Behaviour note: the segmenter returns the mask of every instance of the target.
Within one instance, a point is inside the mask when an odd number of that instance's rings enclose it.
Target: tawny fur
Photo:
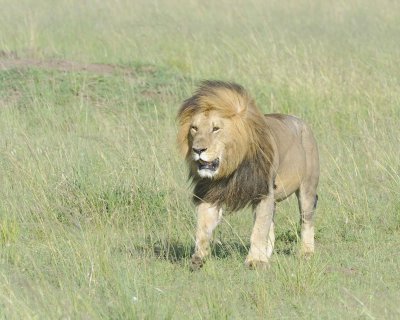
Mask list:
[[[255,212],[255,221],[249,255],[245,262],[250,266],[268,262],[273,248],[273,226],[274,202],[283,200],[294,192],[298,196],[301,215],[303,247],[305,252],[314,252],[314,232],[312,219],[316,200],[316,189],[318,184],[319,170],[318,152],[315,140],[310,130],[303,121],[295,117],[277,114],[263,116],[249,95],[240,85],[218,81],[204,81],[193,96],[183,102],[178,114],[179,127],[178,138],[178,145],[188,164],[190,177],[194,184],[194,199],[198,213],[198,229],[196,239],[196,250],[191,263],[203,261],[208,252],[209,236],[218,223],[223,208],[234,211],[251,204]],[[216,171],[207,171],[206,175],[199,167],[199,157],[203,157],[209,163],[218,158],[219,164]]]

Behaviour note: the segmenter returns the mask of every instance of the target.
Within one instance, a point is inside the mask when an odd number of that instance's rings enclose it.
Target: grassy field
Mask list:
[[[99,1],[0,0],[0,180],[0,319],[400,319],[400,281],[400,2],[385,0],[315,1],[311,0],[289,1],[236,0],[224,1]],[[235,81],[247,87],[264,112],[290,113],[304,118],[312,127],[319,143],[322,165],[316,228],[317,252],[311,260],[298,258],[298,213],[295,199],[279,204],[277,215],[277,242],[271,268],[267,271],[248,271],[243,264],[248,246],[253,216],[249,210],[226,216],[216,233],[212,257],[201,271],[192,274],[188,267],[194,243],[195,219],[184,162],[177,156],[175,115],[181,101],[189,95],[201,79],[218,79]]]

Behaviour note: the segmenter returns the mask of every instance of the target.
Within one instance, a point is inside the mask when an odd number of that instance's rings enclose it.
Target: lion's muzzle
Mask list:
[[[197,167],[197,171],[198,175],[202,178],[211,178],[215,176],[219,168],[220,162],[219,158],[216,159],[212,161],[207,161],[201,159],[201,158],[194,162],[195,163]]]
[[[200,159],[198,162],[198,169],[201,170],[206,170],[215,171],[218,169],[219,165],[219,160],[218,158],[210,162],[205,161]]]

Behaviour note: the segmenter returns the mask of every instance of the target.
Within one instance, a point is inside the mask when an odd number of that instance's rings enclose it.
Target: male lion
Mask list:
[[[218,81],[204,81],[192,97],[183,102],[178,114],[179,127],[178,144],[188,164],[191,178],[194,184],[194,194],[193,199],[197,207],[197,227],[195,252],[192,257],[191,268],[198,269],[203,265],[205,257],[209,254],[211,235],[221,219],[223,207],[233,212],[250,204],[254,207],[254,225],[251,237],[251,245],[245,264],[250,267],[267,266],[273,251],[275,238],[274,231],[274,221],[275,203],[285,199],[293,193],[297,195],[301,217],[301,227],[302,253],[307,254],[314,253],[314,234],[313,217],[317,202],[316,192],[319,178],[319,164],[317,144],[309,127],[301,120],[293,116],[278,114],[268,114],[263,116],[243,87],[237,84]]]

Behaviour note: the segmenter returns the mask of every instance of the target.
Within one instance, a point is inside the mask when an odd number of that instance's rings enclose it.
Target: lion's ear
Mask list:
[[[247,104],[242,100],[244,99],[237,99],[233,105],[235,110],[238,115],[242,115],[245,114],[248,108]]]
[[[251,100],[247,99],[247,97],[240,95],[230,96],[231,100],[231,104],[232,108],[237,115],[240,116],[246,116],[250,106]]]
[[[232,90],[228,90],[225,88],[218,90],[216,95],[208,97],[209,103],[210,105],[219,106],[219,110],[224,113],[227,112],[232,112],[235,114],[240,116],[246,114],[248,107],[248,101],[247,97],[237,92]]]

